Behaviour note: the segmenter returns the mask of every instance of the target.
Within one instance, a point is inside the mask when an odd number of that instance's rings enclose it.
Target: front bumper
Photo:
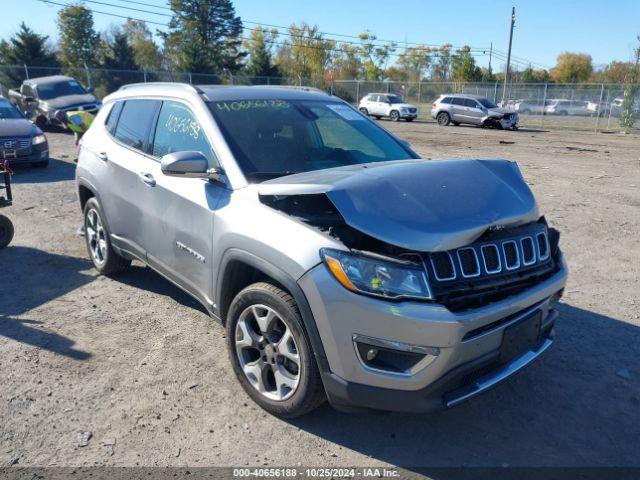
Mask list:
[[[411,118],[409,119],[414,119],[418,117],[418,113],[417,111],[412,113],[410,112],[402,112],[401,110],[400,114],[400,118],[404,119]]]
[[[553,324],[558,316],[552,305],[565,285],[567,274],[566,267],[561,259],[561,267],[553,276],[524,292],[475,310],[455,313],[440,305],[410,301],[394,303],[356,294],[346,290],[336,282],[323,265],[317,266],[298,280],[309,302],[325,352],[329,368],[322,376],[330,402],[339,408],[358,407],[386,410],[422,412],[457,404],[493,386],[527,365],[551,345]],[[406,372],[383,371],[371,368],[363,362],[353,341],[354,335],[364,335],[389,341],[435,349],[439,352],[434,359]],[[524,314],[533,310],[541,312],[542,324],[539,344],[506,363],[500,363],[499,359],[504,331]],[[469,337],[469,333],[478,331],[483,333]]]
[[[37,145],[33,145],[27,148],[10,151],[0,150],[0,162],[7,160],[10,166],[11,165],[31,164],[46,161],[49,159],[49,151],[48,142],[46,142]]]

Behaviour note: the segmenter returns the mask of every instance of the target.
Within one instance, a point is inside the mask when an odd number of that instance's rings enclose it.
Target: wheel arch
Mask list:
[[[321,372],[330,372],[329,367],[317,327],[311,309],[304,293],[301,288],[293,277],[278,267],[260,257],[241,249],[231,248],[225,252],[221,261],[216,283],[216,304],[214,308],[214,314],[225,324],[230,303],[240,290],[257,281],[268,281],[288,292],[295,300],[301,315],[304,327],[314,352],[318,367]]]

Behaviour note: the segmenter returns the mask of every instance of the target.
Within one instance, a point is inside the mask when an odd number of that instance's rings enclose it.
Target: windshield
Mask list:
[[[349,165],[414,158],[411,153],[389,134],[346,104],[329,101],[301,100],[268,100],[222,101],[209,103],[209,107],[244,174],[252,181],[260,181],[290,174]]]
[[[41,84],[37,86],[38,98],[45,100],[65,96],[83,94],[87,93],[81,85],[76,80],[72,80],[68,81],[64,81],[56,83]]]
[[[485,108],[489,108],[489,109],[493,108],[497,108],[497,105],[485,98],[483,98],[478,100]]]
[[[0,119],[19,119],[23,118],[21,114],[11,103],[7,102],[0,102]]]
[[[397,104],[404,103],[401,97],[400,97],[396,95],[389,95],[388,98],[389,103],[393,104]]]

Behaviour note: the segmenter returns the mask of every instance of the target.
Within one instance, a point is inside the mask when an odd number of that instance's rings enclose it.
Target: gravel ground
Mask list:
[[[61,134],[49,134],[53,158],[49,169],[19,169],[14,177],[14,206],[5,210],[17,226],[13,245],[0,252],[0,466],[89,466],[93,465],[196,466],[339,466],[392,465],[405,466],[640,466],[638,443],[640,436],[640,299],[638,293],[640,270],[640,136],[536,131],[504,132],[462,127],[440,128],[432,124],[381,122],[407,140],[426,158],[506,158],[518,161],[551,225],[559,228],[571,273],[554,347],[527,370],[488,393],[454,409],[429,415],[372,414],[346,415],[326,406],[302,419],[285,421],[269,416],[250,401],[236,381],[227,360],[223,328],[208,317],[194,300],[153,272],[136,263],[130,272],[113,278],[98,277],[88,261],[83,241],[75,232],[82,221],[74,190],[73,137]]]

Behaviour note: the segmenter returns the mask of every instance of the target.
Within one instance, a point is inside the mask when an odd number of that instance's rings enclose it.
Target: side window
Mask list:
[[[463,98],[457,97],[453,97],[451,103],[455,105],[464,106],[465,104],[465,99]]]
[[[184,151],[199,151],[211,161],[213,157],[212,150],[201,126],[190,109],[186,106],[178,102],[170,101],[164,101],[157,122],[152,151],[152,155],[159,158],[169,153]]]
[[[144,150],[150,129],[160,101],[141,99],[139,100],[128,100],[124,102],[115,131],[115,137],[126,145],[136,149]]]
[[[475,108],[479,108],[479,105],[475,100],[471,99],[465,99],[465,101],[464,105],[467,107]]]
[[[123,102],[118,100],[113,106],[105,123],[107,131],[113,135],[115,134],[116,127],[119,116],[123,106]]]

